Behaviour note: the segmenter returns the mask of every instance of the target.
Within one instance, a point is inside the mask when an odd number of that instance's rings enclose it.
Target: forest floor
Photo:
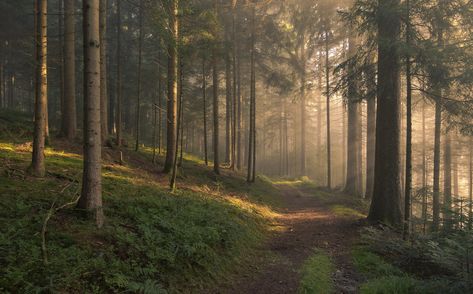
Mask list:
[[[235,281],[228,293],[321,293],[325,291],[339,293],[357,293],[361,282],[361,277],[357,272],[353,263],[352,252],[359,238],[359,232],[363,224],[364,215],[357,210],[350,208],[358,206],[356,201],[336,192],[327,192],[308,184],[288,182],[275,183],[282,192],[282,207],[274,225],[279,227],[273,237],[269,238],[260,249],[262,258],[252,265],[252,271],[245,273]],[[304,271],[310,274],[311,269],[306,270],[308,260],[315,254],[320,251],[324,252],[329,258],[332,264],[329,273],[329,281],[326,289],[313,289],[302,286],[304,279],[318,279],[322,277],[304,277]],[[270,262],[263,256],[268,256],[268,251],[272,257]],[[320,270],[315,269],[315,274],[320,274]]]

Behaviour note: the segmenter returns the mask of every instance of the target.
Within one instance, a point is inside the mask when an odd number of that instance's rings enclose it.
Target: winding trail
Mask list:
[[[269,262],[267,257],[255,261],[251,271],[242,275],[229,289],[220,293],[251,294],[260,293],[275,294],[297,293],[301,276],[300,271],[304,263],[313,253],[315,248],[319,248],[331,256],[336,268],[333,278],[336,293],[357,293],[360,278],[356,272],[352,263],[351,254],[352,247],[358,238],[359,229],[362,223],[361,218],[354,216],[344,216],[333,213],[331,206],[338,204],[344,204],[339,200],[329,201],[312,196],[314,192],[309,189],[301,189],[286,185],[278,185],[281,190],[284,206],[275,224],[279,228],[273,237],[266,242],[261,249],[261,256],[267,255],[274,256]]]

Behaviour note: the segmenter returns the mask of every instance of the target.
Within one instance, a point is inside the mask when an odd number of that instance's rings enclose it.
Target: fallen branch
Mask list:
[[[80,194],[79,194],[76,199],[63,205],[56,208],[54,207],[57,199],[54,200],[49,210],[43,223],[41,234],[42,241],[42,245],[41,246],[43,258],[43,262],[45,265],[48,264],[48,257],[47,252],[46,239],[47,225],[52,216],[57,212],[69,206],[71,206],[76,205],[80,198]],[[67,188],[67,184],[66,186],[63,190],[63,191]],[[78,191],[77,193],[74,194],[78,194]]]

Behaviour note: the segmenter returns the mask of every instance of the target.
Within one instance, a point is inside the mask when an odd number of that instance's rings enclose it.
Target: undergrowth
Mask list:
[[[47,292],[78,293],[129,292],[152,293],[180,293],[208,289],[225,278],[245,261],[252,258],[253,250],[264,238],[268,223],[275,214],[263,202],[269,197],[275,197],[277,192],[266,179],[258,179],[255,192],[250,192],[242,178],[227,174],[214,181],[207,170],[191,160],[186,160],[185,173],[179,177],[183,187],[173,194],[151,173],[132,164],[122,166],[109,162],[103,165],[103,192],[106,223],[102,230],[96,230],[93,225],[82,218],[82,214],[73,207],[60,211],[53,216],[47,227],[46,242],[48,263],[44,261],[41,245],[41,230],[45,217],[54,202],[57,207],[76,198],[80,188],[82,160],[79,154],[49,147],[46,152],[47,177],[43,179],[30,178],[25,172],[31,157],[28,141],[29,131],[24,131],[19,138],[12,140],[13,133],[0,135],[0,193],[2,197],[0,204],[0,292],[30,293]],[[203,180],[195,181],[200,178],[200,172],[209,175]],[[2,118],[2,124],[14,120]],[[23,131],[21,124],[15,124]],[[144,152],[144,158],[150,155]]]

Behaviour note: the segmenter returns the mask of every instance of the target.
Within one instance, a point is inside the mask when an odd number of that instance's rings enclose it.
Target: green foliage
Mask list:
[[[223,279],[246,258],[250,258],[252,250],[263,238],[266,218],[258,209],[252,209],[252,202],[235,201],[230,197],[221,197],[231,191],[239,189],[237,183],[227,189],[227,183],[239,182],[228,175],[220,177],[222,193],[217,195],[200,187],[200,183],[194,184],[196,189],[183,189],[171,194],[167,188],[158,184],[152,175],[143,170],[128,166],[106,165],[103,170],[103,183],[106,224],[99,232],[73,208],[58,212],[49,222],[46,238],[48,263],[44,265],[41,248],[41,228],[47,212],[55,198],[59,205],[73,200],[80,189],[81,159],[78,155],[48,149],[46,158],[49,176],[43,179],[28,178],[23,172],[29,165],[30,153],[22,147],[0,141],[0,192],[2,199],[0,206],[0,265],[0,292],[73,292],[96,293],[110,292],[171,293],[202,288]],[[259,193],[270,187],[269,183],[261,181]],[[14,169],[19,173],[10,173]]]
[[[373,278],[377,278],[387,276],[397,276],[402,275],[402,271],[399,269],[383,260],[380,256],[368,251],[368,249],[364,247],[357,247],[353,252],[353,258],[354,264],[359,271],[368,279]]]
[[[416,291],[418,282],[414,279],[406,276],[402,277],[396,276],[389,276],[371,280],[361,286],[360,293],[365,294],[397,294],[420,293]]]
[[[306,294],[331,293],[334,291],[334,287],[332,278],[332,274],[334,270],[334,266],[329,256],[316,248],[315,252],[305,263],[302,270],[302,279],[300,285],[299,293]]]

